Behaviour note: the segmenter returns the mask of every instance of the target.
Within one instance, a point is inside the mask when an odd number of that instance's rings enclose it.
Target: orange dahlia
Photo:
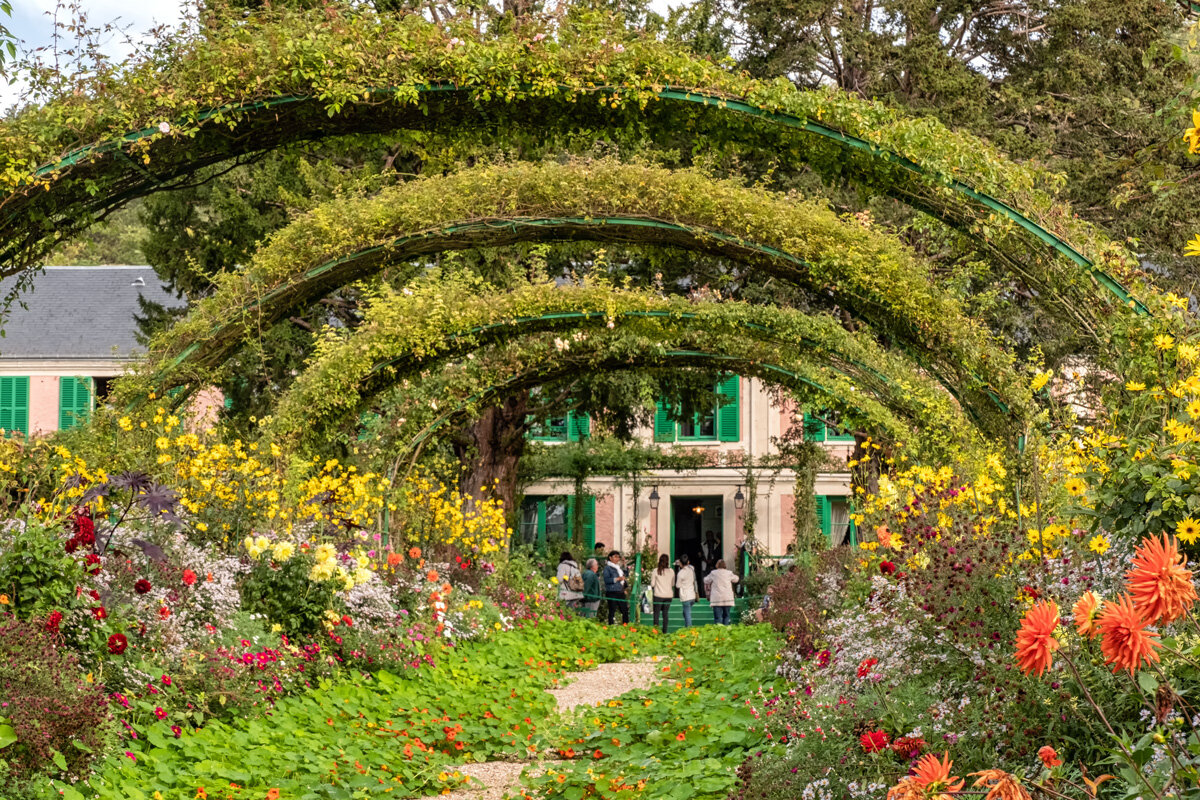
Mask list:
[[[1035,604],[1026,614],[1022,620],[1017,635],[1015,657],[1022,672],[1026,674],[1035,671],[1039,677],[1052,664],[1052,654],[1060,645],[1054,636],[1054,632],[1059,623],[1059,613],[1057,605],[1051,601],[1043,601]]]
[[[1101,647],[1106,663],[1111,665],[1114,673],[1123,669],[1133,675],[1145,660],[1146,664],[1160,660],[1156,649],[1161,647],[1157,633],[1147,630],[1147,623],[1128,594],[1123,594],[1115,601],[1106,603],[1096,622],[1102,636]]]
[[[1178,541],[1164,534],[1161,539],[1150,537],[1144,540],[1136,550],[1132,562],[1132,568],[1126,573],[1127,587],[1135,606],[1149,624],[1173,621],[1184,616],[1198,598],[1192,580],[1192,574],[1186,567],[1187,559],[1178,552]]]
[[[945,793],[953,793],[958,791],[963,787],[964,781],[956,776],[951,776],[952,763],[946,751],[943,760],[939,761],[934,754],[927,754],[917,761],[910,780],[925,793],[927,797],[935,798]]]
[[[969,777],[978,777],[972,785],[975,789],[982,787],[988,790],[984,800],[1032,800],[1030,795],[1013,775],[1002,770],[992,769],[971,773]]]
[[[1096,624],[1096,619],[1102,605],[1102,601],[1093,591],[1087,591],[1081,596],[1072,609],[1072,618],[1079,634],[1093,639],[1098,633],[1098,628]]]

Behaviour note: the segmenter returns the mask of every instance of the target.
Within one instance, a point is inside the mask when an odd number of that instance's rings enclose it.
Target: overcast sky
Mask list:
[[[134,39],[160,24],[173,24],[179,21],[185,0],[79,0],[79,5],[87,15],[89,27],[97,28],[109,23],[115,23]],[[0,20],[16,34],[26,48],[51,45],[54,30],[53,13],[58,4],[57,0],[15,0],[11,21]],[[130,51],[124,35],[112,34],[102,43],[107,53],[114,57],[121,57]],[[0,87],[0,108],[7,108],[19,99],[21,87],[4,83]],[[664,15],[669,7],[679,5],[681,0],[651,0],[651,7]]]

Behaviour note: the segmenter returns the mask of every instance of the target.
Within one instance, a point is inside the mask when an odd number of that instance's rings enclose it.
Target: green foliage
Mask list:
[[[387,671],[323,681],[302,695],[280,699],[268,715],[223,721],[209,720],[205,727],[176,739],[154,730],[131,745],[136,761],[117,753],[86,784],[100,798],[146,798],[155,789],[170,797],[195,795],[196,787],[239,784],[239,797],[261,797],[268,788],[279,788],[281,797],[387,796],[399,789],[409,796],[435,793],[464,784],[466,778],[454,771],[454,764],[526,756],[547,746],[548,722],[557,709],[554,699],[545,691],[562,672],[586,668],[599,662],[648,656],[660,650],[659,636],[630,629],[604,632],[590,621],[545,621],[437,652],[434,664],[402,676]]]
[[[379,17],[367,9],[332,6],[316,15],[291,8],[239,17],[232,26],[210,17],[202,39],[167,40],[147,61],[126,66],[119,78],[103,67],[64,85],[51,103],[21,115],[0,128],[5,157],[0,176],[13,190],[11,219],[9,264],[28,265],[46,241],[89,222],[82,210],[105,209],[158,187],[163,175],[185,174],[202,165],[238,157],[251,142],[256,150],[307,137],[314,123],[325,133],[362,129],[361,109],[377,110],[386,126],[396,127],[404,118],[441,125],[461,121],[442,104],[503,110],[508,122],[544,119],[551,128],[578,112],[592,125],[619,130],[646,116],[672,134],[693,130],[731,154],[760,147],[796,163],[808,161],[828,180],[852,179],[936,212],[953,225],[977,237],[996,255],[1082,326],[1094,325],[1095,316],[1079,299],[1092,296],[1085,269],[1055,269],[1056,258],[1001,208],[999,216],[948,185],[966,179],[979,191],[999,195],[1110,268],[1128,274],[1129,260],[1051,198],[1060,184],[1044,170],[1013,166],[980,142],[925,120],[906,119],[887,106],[828,91],[802,92],[786,81],[758,82],[693,57],[666,43],[625,33],[595,14],[574,14],[561,24],[532,19],[517,32],[503,25],[484,35],[451,24],[441,29],[415,17]],[[656,99],[666,85],[714,97],[742,99],[759,109],[745,117]],[[88,139],[99,142],[36,174],[39,165]],[[108,158],[115,146],[125,148],[136,165]],[[160,170],[152,184],[138,171],[148,161]],[[916,170],[896,168],[902,158],[918,166]],[[239,132],[232,140],[219,130],[229,126]],[[118,145],[111,138],[135,131]],[[596,97],[605,109],[597,121]]]
[[[322,631],[327,609],[339,609],[340,604],[336,581],[314,581],[308,576],[316,560],[307,554],[298,554],[282,563],[275,563],[268,557],[259,558],[240,588],[244,610],[264,615],[270,623],[279,625],[287,635],[298,638],[312,635]]]
[[[556,749],[573,760],[554,766],[537,778],[525,777],[522,781],[544,799],[580,798],[590,791],[607,798],[727,798],[737,779],[734,770],[753,749],[771,747],[770,726],[761,724],[759,702],[772,705],[787,698],[775,695],[783,688],[773,684],[772,656],[779,643],[774,633],[764,626],[708,626],[683,630],[668,640],[669,651],[680,659],[662,668],[662,682],[646,690],[631,692],[601,707],[580,709],[561,733]]]
[[[8,596],[11,609],[24,619],[43,617],[55,610],[64,613],[77,605],[76,589],[82,583],[83,569],[79,560],[64,551],[66,538],[61,525],[41,523],[35,519],[23,520],[11,519],[8,530],[0,534],[0,593]]]

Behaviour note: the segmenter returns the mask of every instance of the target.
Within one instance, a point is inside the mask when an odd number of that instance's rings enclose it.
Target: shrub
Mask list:
[[[8,765],[8,775],[0,775],[0,787],[15,793],[22,784],[39,773],[57,767],[57,772],[64,780],[73,780],[86,775],[93,754],[100,754],[111,729],[104,689],[98,685],[87,683],[74,655],[58,647],[45,622],[19,620],[10,614],[0,619],[0,696],[4,702],[0,715],[0,743],[15,735],[15,741],[2,750]],[[6,790],[0,796],[11,796]]]

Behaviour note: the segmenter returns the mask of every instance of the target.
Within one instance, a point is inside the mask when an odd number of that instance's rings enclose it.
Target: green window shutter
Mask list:
[[[805,412],[803,417],[804,435],[805,440],[811,442],[824,442],[826,439],[826,427],[822,421]]]
[[[667,406],[661,398],[656,404],[656,410],[654,426],[654,441],[659,442],[671,442],[675,441],[676,435],[676,426],[675,422],[669,415]]]
[[[826,538],[827,542],[831,542],[832,535],[831,522],[831,505],[829,496],[817,496],[816,502],[817,521],[821,531]]]
[[[29,378],[25,376],[17,377],[0,377],[0,428],[9,433],[17,431],[28,435]]]
[[[92,409],[93,387],[91,377],[72,377],[64,376],[59,379],[60,396],[59,401],[59,421],[58,426],[60,430],[67,430],[86,423],[90,417]]]
[[[547,511],[545,499],[540,499],[537,505],[536,540],[539,543],[544,543],[546,539],[547,523]]]
[[[585,553],[589,553],[594,547],[596,539],[596,496],[588,496],[585,501],[584,507],[583,526],[584,540],[586,547]]]
[[[590,416],[586,413],[572,410],[568,412],[567,419],[567,435],[569,441],[579,441],[590,436]]]
[[[737,442],[740,438],[740,377],[735,374],[728,376],[718,383],[716,392],[719,396],[729,399],[717,411],[717,429],[719,442]]]

